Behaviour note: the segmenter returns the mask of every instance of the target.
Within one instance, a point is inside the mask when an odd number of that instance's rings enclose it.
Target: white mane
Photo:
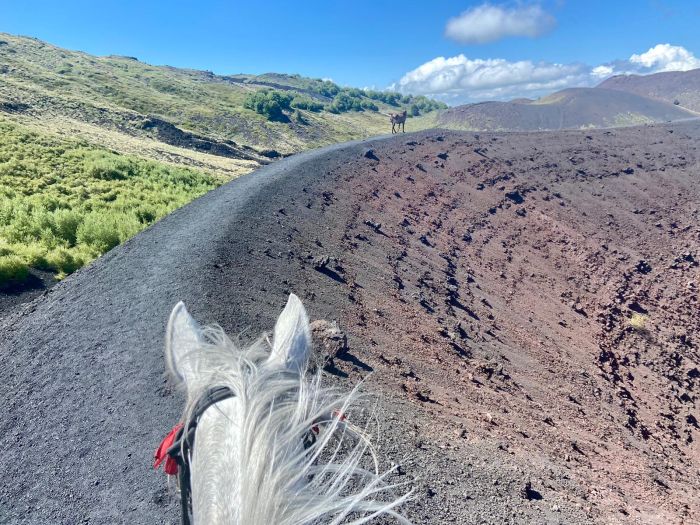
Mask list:
[[[173,378],[186,386],[188,399],[183,420],[188,421],[197,402],[212,387],[227,386],[235,395],[210,407],[199,420],[191,462],[191,477],[194,523],[215,524],[280,525],[365,523],[380,515],[391,515],[400,523],[410,523],[393,510],[408,498],[410,494],[394,495],[399,486],[385,483],[388,472],[380,474],[377,469],[367,470],[361,465],[374,456],[365,432],[350,422],[364,416],[360,397],[356,389],[347,393],[322,385],[320,372],[308,381],[305,376],[310,348],[308,320],[300,301],[293,294],[276,324],[272,345],[265,338],[246,348],[238,348],[219,327],[201,329],[180,302],[173,311],[168,327],[167,346],[168,367]],[[313,427],[318,430],[315,442],[304,448],[304,439]]]

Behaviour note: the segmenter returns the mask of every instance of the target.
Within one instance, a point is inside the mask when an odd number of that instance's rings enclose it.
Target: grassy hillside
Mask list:
[[[14,36],[0,33],[0,108],[24,117],[50,120],[53,127],[67,131],[69,120],[131,137],[154,140],[189,150],[204,151],[239,161],[263,162],[275,153],[288,154],[314,147],[388,131],[386,113],[407,109],[412,114],[417,115],[443,106],[424,98],[338,87],[333,82],[281,74],[217,76],[210,72],[149,65],[129,57],[96,57],[85,53],[65,50],[34,39]],[[251,107],[250,98],[259,92],[290,96],[289,104],[281,109],[284,118],[270,118],[270,114]],[[90,136],[90,129],[71,130]]]
[[[222,183],[279,157],[314,147],[389,132],[387,113],[405,110],[415,117],[445,106],[422,97],[341,87],[329,81],[279,74],[218,76],[210,72],[148,65],[132,57],[99,57],[59,48],[35,39],[0,33],[0,284],[25,279],[31,268],[50,270],[60,277],[77,269],[176,208]]]
[[[60,277],[73,271],[127,239],[155,221],[222,182],[223,178],[186,168],[180,168],[109,151],[79,140],[59,138],[38,132],[0,117],[0,252],[0,284],[11,280],[21,281],[28,277],[29,268],[50,270]]]

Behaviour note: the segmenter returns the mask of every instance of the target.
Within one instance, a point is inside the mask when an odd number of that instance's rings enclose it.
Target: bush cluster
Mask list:
[[[352,88],[349,88],[342,91],[335,96],[332,103],[328,108],[329,112],[340,113],[354,111],[362,111],[366,110],[375,111],[379,110],[378,106],[370,100],[363,96],[363,91]]]
[[[298,95],[293,98],[291,103],[291,107],[298,109],[311,111],[314,112],[320,112],[325,108],[324,104],[304,95]]]
[[[409,115],[414,116],[418,116],[434,110],[446,109],[448,106],[444,103],[433,100],[423,96],[412,96],[410,102],[410,106],[408,110]]]
[[[270,121],[287,122],[288,118],[283,111],[289,110],[294,96],[289,93],[276,90],[270,90],[264,89],[248,94],[244,101],[244,107],[252,110],[264,116]]]
[[[379,111],[379,107],[374,101],[390,105],[398,108],[405,106],[410,116],[417,116],[438,109],[443,109],[447,107],[444,103],[435,101],[423,96],[402,95],[396,92],[386,91],[364,90],[353,88],[342,88],[330,81],[312,80],[308,90],[332,99],[329,104],[324,104],[308,96],[298,93],[294,95],[283,91],[268,89],[263,89],[247,95],[244,103],[245,107],[265,116],[269,121],[288,122],[290,118],[286,115],[293,109],[317,112],[324,111],[335,113],[370,111]],[[296,120],[304,117],[295,117]]]

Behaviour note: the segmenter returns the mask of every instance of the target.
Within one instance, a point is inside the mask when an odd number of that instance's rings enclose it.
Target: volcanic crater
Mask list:
[[[183,298],[199,320],[219,323],[232,334],[248,326],[252,335],[270,327],[289,291],[300,296],[320,332],[331,325],[333,355],[327,367],[336,382],[349,386],[363,378],[383,400],[379,454],[405,464],[396,475],[420,478],[406,513],[417,523],[693,523],[700,510],[700,414],[697,407],[700,384],[700,188],[699,121],[621,129],[548,133],[470,133],[436,130],[366,141],[287,159],[213,192],[174,214],[2,320],[0,393],[9,401],[4,425],[11,451],[0,457],[2,471],[24,481],[0,491],[1,501],[30,504],[47,489],[53,501],[63,501],[60,490],[70,490],[81,502],[70,518],[89,516],[123,491],[114,508],[135,523],[153,522],[148,494],[162,479],[144,474],[151,448],[181,406],[181,399],[162,387],[162,339],[168,308]],[[85,428],[119,466],[119,475],[86,491],[83,482],[56,483],[56,468],[64,473],[60,480],[89,479],[105,461],[99,450],[82,448],[80,460],[71,451]],[[18,453],[39,425],[64,434],[63,456]],[[48,504],[36,516],[65,519],[65,506]],[[78,399],[80,413],[65,410],[71,399]],[[173,507],[162,503],[164,516],[173,516]],[[80,365],[81,377],[70,375]]]
[[[579,485],[568,501],[588,511],[589,520],[649,523],[689,523],[697,516],[700,456],[697,402],[699,383],[700,192],[697,148],[700,125],[693,123],[602,131],[547,134],[472,134],[432,131],[373,145],[372,155],[360,155],[331,171],[318,187],[306,189],[308,197],[284,211],[289,217],[320,216],[319,227],[297,261],[303,265],[319,254],[334,260],[333,286],[344,298],[341,317],[355,361],[340,370],[361,375],[372,368],[376,387],[405,397],[434,422],[421,432],[438,442],[495,442],[504,455],[562,466]],[[302,293],[313,299],[316,288],[313,278]],[[547,499],[557,489],[541,489]],[[326,280],[312,264],[309,271]]]

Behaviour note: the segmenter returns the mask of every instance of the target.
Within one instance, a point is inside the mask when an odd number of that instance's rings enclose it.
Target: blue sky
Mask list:
[[[534,96],[572,85],[593,85],[608,74],[627,72],[648,73],[666,70],[700,67],[695,56],[700,54],[700,2],[693,0],[563,0],[487,2],[453,1],[414,2],[373,0],[288,2],[279,0],[250,2],[236,1],[72,1],[0,0],[0,31],[33,36],[60,46],[99,55],[112,54],[131,55],[150,63],[211,70],[219,74],[282,72],[329,78],[343,85],[383,88],[390,86],[402,91],[427,94],[453,103],[491,98],[505,99],[517,96]]]

